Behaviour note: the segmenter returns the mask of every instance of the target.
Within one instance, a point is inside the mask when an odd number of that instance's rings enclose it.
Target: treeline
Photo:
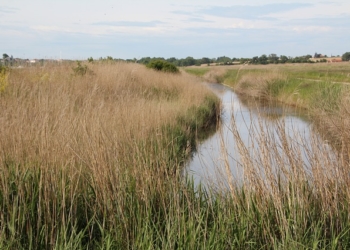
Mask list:
[[[169,58],[159,57],[144,57],[140,59],[132,58],[134,59],[123,59],[113,58],[112,56],[102,57],[96,60],[91,57],[87,59],[89,62],[98,61],[120,61],[144,64],[146,65],[153,61],[165,61],[179,67],[207,65],[223,65],[246,64],[273,64],[296,63],[308,63],[323,62],[327,62],[327,56],[316,53],[314,57],[310,54],[302,56],[294,57],[287,56],[283,55],[278,56],[275,54],[257,56],[250,58],[241,58],[222,56],[215,58],[201,57],[203,58],[198,59],[188,56],[188,57],[179,59],[174,57]],[[6,54],[3,54],[3,59],[0,58],[0,65],[8,65],[12,66],[18,64],[24,64],[29,62],[29,59],[25,59],[15,58],[11,57]],[[342,61],[350,61],[350,52],[346,52],[341,57]],[[39,60],[33,60],[36,62],[41,62],[41,64],[45,61],[58,61],[56,60],[47,60],[41,59]],[[316,57],[317,54],[321,57]],[[71,61],[69,60],[63,60],[66,61]]]
[[[159,60],[164,61],[171,63],[176,66],[180,67],[189,66],[212,65],[223,65],[246,64],[274,64],[297,63],[308,63],[323,62],[327,62],[327,55],[321,58],[317,58],[317,60],[310,60],[314,57],[311,55],[307,55],[295,57],[286,56],[284,55],[278,56],[274,54],[266,55],[264,54],[260,56],[256,56],[252,58],[240,58],[223,56],[215,58],[211,58],[205,57],[198,59],[192,57],[188,57],[180,59],[173,57],[169,58],[157,57],[144,57],[140,59],[126,59],[128,60],[120,59],[114,59],[111,57],[104,58],[100,58],[100,60],[117,60],[138,63],[146,65],[153,61]],[[345,61],[344,58],[345,53],[343,56],[343,61]]]

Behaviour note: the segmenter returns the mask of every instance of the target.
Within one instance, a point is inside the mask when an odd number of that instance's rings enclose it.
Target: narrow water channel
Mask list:
[[[274,144],[282,144],[280,139],[281,129],[285,132],[292,144],[296,145],[301,148],[300,153],[303,162],[302,164],[306,169],[309,163],[307,154],[312,148],[311,142],[315,140],[313,136],[312,127],[303,112],[294,108],[283,106],[279,104],[263,103],[250,100],[243,100],[228,87],[218,84],[208,84],[208,87],[220,97],[222,104],[222,114],[220,128],[211,136],[199,144],[197,150],[189,161],[185,168],[186,173],[193,178],[195,185],[202,183],[202,185],[218,186],[225,185],[233,179],[237,182],[243,179],[242,158],[241,153],[238,148],[237,138],[240,138],[247,150],[259,157],[260,155],[259,150],[269,150],[268,146],[263,149],[258,148],[261,143],[261,134],[266,138],[273,138]],[[277,171],[279,163],[271,163]],[[327,144],[319,138],[322,141],[317,143]],[[331,150],[330,145],[326,150]]]

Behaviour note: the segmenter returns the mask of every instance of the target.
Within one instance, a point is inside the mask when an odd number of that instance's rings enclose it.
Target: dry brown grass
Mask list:
[[[136,64],[119,64],[111,65],[88,65],[95,74],[82,77],[72,75],[71,65],[67,65],[51,68],[30,68],[15,70],[10,75],[8,88],[0,100],[1,128],[0,132],[2,157],[6,156],[17,160],[26,161],[56,162],[60,161],[67,162],[89,158],[98,151],[104,152],[103,155],[114,158],[114,150],[124,142],[139,141],[145,139],[149,134],[150,130],[156,129],[165,124],[174,122],[175,117],[192,105],[198,106],[208,93],[195,79],[188,76],[157,73]],[[106,143],[103,148],[95,147],[102,144]]]
[[[224,67],[210,67],[210,69],[203,77],[204,80],[208,82],[214,83],[218,83],[221,82],[221,78],[222,78],[226,71],[226,68]]]
[[[82,76],[73,74],[72,64],[53,66],[13,69],[9,76],[9,84],[0,97],[0,173],[1,202],[2,206],[9,208],[8,213],[0,215],[5,224],[0,223],[0,235],[7,235],[6,225],[12,223],[16,229],[8,242],[16,242],[16,233],[24,233],[29,236],[29,240],[38,240],[39,234],[45,235],[45,246],[55,243],[58,235],[68,228],[75,228],[75,223],[86,223],[93,218],[94,214],[103,214],[103,218],[111,224],[120,223],[112,218],[118,210],[123,217],[124,211],[129,208],[124,206],[129,187],[136,192],[136,197],[143,200],[157,192],[161,192],[169,182],[179,180],[170,176],[179,171],[180,164],[171,164],[172,150],[177,146],[164,128],[177,124],[177,117],[186,113],[189,108],[203,105],[205,97],[212,94],[193,77],[183,74],[171,74],[156,72],[137,64],[116,63],[114,64],[89,64],[89,72]],[[32,199],[33,211],[39,217],[31,217],[32,213],[26,210],[27,199]],[[130,229],[128,223],[129,217],[119,218],[125,226],[125,233]],[[27,225],[9,221],[12,218],[25,218]],[[12,198],[11,186],[16,188],[16,203]],[[20,212],[11,206],[18,203],[22,204]],[[35,178],[29,184],[27,178]],[[33,225],[38,231],[33,231]]]
[[[254,98],[269,99],[275,97],[271,91],[273,91],[272,86],[277,82],[286,80],[286,76],[279,72],[268,72],[270,73],[258,74],[251,74],[243,75],[236,84],[234,88],[235,92],[239,94],[247,95]]]
[[[332,103],[328,100],[319,100],[319,107],[315,107],[311,110],[316,126],[317,124],[318,131],[323,137],[331,143],[338,152],[345,164],[350,165],[350,129],[349,131],[350,123],[350,98],[347,89],[343,89],[340,94],[333,98],[334,103]],[[331,99],[332,98],[332,94],[330,90],[328,93]]]

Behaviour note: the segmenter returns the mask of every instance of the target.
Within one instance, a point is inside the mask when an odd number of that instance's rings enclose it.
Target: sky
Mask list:
[[[82,60],[90,57],[97,58],[111,56],[115,58],[130,59],[146,57],[183,58],[190,56],[195,58],[227,56],[231,58],[250,57],[273,54],[291,56],[312,55],[316,52],[330,56],[342,55],[350,50],[350,0],[305,0],[301,1],[251,0],[240,1],[232,0],[127,0],[123,1],[107,0],[0,0],[0,54],[6,53],[16,58],[41,59],[69,59]]]

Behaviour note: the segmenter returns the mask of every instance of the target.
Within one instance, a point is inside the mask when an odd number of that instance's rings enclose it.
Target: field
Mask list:
[[[175,74],[156,72],[138,64],[106,63],[73,64],[15,69],[1,76],[4,83],[0,96],[0,249],[272,249],[317,249],[321,248],[346,249],[350,247],[350,191],[349,164],[347,146],[349,142],[349,104],[346,84],[333,82],[348,82],[349,65],[340,63],[338,67],[325,65],[320,68],[307,68],[303,65],[283,66],[248,66],[212,67],[196,72],[196,68],[188,68],[202,79],[185,73]],[[239,93],[256,98],[274,98],[307,109],[334,137],[341,152],[330,156],[316,139],[307,154],[313,174],[305,171],[301,149],[279,128],[279,143],[267,133],[251,134],[259,139],[254,154],[260,156],[259,161],[255,161],[237,133],[233,132],[244,169],[244,183],[238,186],[233,179],[227,189],[214,189],[195,188],[192,180],[182,174],[183,164],[194,148],[199,135],[218,120],[219,106],[217,98],[200,84],[204,77],[209,81],[219,81],[232,86]],[[271,172],[271,161],[281,167],[279,174]],[[236,130],[233,118],[231,130]]]

